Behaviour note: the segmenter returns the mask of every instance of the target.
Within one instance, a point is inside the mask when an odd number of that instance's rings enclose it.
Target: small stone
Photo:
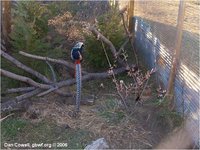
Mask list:
[[[92,150],[99,149],[97,150],[104,149],[108,149],[109,147],[105,139],[104,138],[101,138],[97,139],[98,140],[92,142],[91,144],[86,146],[84,150]]]

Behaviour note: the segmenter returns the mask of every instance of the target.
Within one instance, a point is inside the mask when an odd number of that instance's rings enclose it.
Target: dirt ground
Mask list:
[[[95,94],[95,104],[91,106],[81,106],[81,110],[79,117],[75,118],[70,115],[74,110],[74,105],[66,105],[65,101],[70,100],[53,94],[39,99],[35,98],[31,99],[33,101],[33,105],[26,111],[18,114],[18,118],[19,118],[29,123],[21,128],[14,137],[7,138],[3,137],[3,142],[28,142],[33,143],[38,141],[43,142],[68,142],[68,149],[77,148],[83,148],[92,141],[98,138],[104,137],[109,144],[110,148],[115,149],[125,149],[136,148],[140,149],[153,148],[159,143],[162,138],[164,138],[171,129],[169,122],[159,114],[159,108],[153,104],[154,97],[152,97],[142,105],[135,106],[134,100],[130,97],[129,101],[133,103],[130,106],[131,112],[127,113],[121,106],[120,100],[113,86],[106,85],[109,79],[100,82],[98,81],[94,81],[90,84],[86,83],[84,84],[85,88],[83,94],[86,98],[88,95]],[[106,84],[104,90],[98,87],[102,83]],[[74,137],[74,136],[81,134],[80,139],[75,140]],[[91,91],[94,86],[98,86],[95,91]],[[57,134],[58,130],[64,133],[62,134]],[[10,120],[15,119],[11,117]]]

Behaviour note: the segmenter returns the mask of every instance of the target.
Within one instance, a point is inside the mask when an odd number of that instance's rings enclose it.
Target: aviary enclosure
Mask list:
[[[156,148],[160,149],[171,148],[199,148],[199,91],[200,87],[199,76],[199,21],[200,2],[196,0],[164,1],[151,0],[145,1],[140,0],[120,1],[111,0],[107,1],[1,1],[1,149],[23,149],[108,149],[139,149]]]

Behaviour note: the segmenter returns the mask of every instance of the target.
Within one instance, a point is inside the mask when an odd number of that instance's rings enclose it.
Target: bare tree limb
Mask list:
[[[18,110],[23,108],[24,100],[33,96],[41,92],[43,90],[39,89],[35,89],[37,90],[34,90],[28,93],[15,97],[15,98],[2,103],[1,104],[1,113],[6,113],[12,111]]]
[[[44,82],[50,84],[52,84],[52,81],[51,81],[46,77],[38,72],[28,67],[20,62],[16,59],[9,55],[3,51],[1,49],[0,53],[1,51],[1,56],[2,56],[6,59],[13,63],[14,64],[18,67],[28,72],[37,77]],[[31,91],[30,88],[28,88],[26,89],[17,89],[5,92],[5,94],[18,92],[23,92],[23,91],[24,90],[24,92],[26,91]],[[67,95],[62,92],[58,90],[55,91],[55,92],[60,95],[65,96],[69,96]],[[51,70],[52,72],[53,67]],[[32,86],[31,89],[33,88]],[[74,67],[73,68],[74,70]]]
[[[122,13],[120,13],[120,14],[122,18],[124,28],[125,32],[128,37],[129,38],[133,37],[132,36],[128,29],[126,25],[124,16],[124,12]]]
[[[2,93],[5,94],[17,93],[24,92],[28,92],[32,91],[36,89],[36,87],[32,86],[34,87],[28,87],[14,88],[9,89]],[[51,92],[55,92],[56,94],[66,97],[70,97],[74,95],[72,94],[67,93],[60,91],[62,90],[56,89],[51,91]],[[50,89],[46,90],[49,91],[49,90]],[[43,94],[42,96],[44,96]]]
[[[127,27],[125,22],[124,13],[125,11],[121,12],[120,14],[122,18],[124,29],[126,33],[127,37],[128,37],[132,47],[134,54],[137,66],[138,66],[138,60],[136,52],[134,47],[134,43],[132,37],[132,35],[129,31]]]
[[[12,111],[20,110],[26,108],[28,107],[25,105],[29,104],[30,106],[30,101],[27,102],[27,99],[36,95],[42,92],[43,94],[42,89],[38,88],[32,91],[21,95],[6,101],[2,103],[1,104],[1,113],[4,113],[2,114]],[[70,94],[66,93],[66,94],[61,93],[65,96],[72,97],[73,95],[74,94]],[[59,92],[61,92],[60,90]]]
[[[118,60],[118,61],[122,66],[126,66],[126,65],[123,61],[123,60],[118,57],[117,56],[117,52],[115,47],[110,40],[109,40],[102,34],[94,27],[90,25],[87,27],[89,31],[90,31],[97,36],[97,38],[101,40],[109,46],[114,58]]]
[[[54,70],[51,64],[47,61],[46,62],[50,69],[52,74],[52,78],[54,83],[56,82],[56,75]]]
[[[74,64],[63,60],[50,58],[48,57],[44,57],[36,55],[31,54],[21,51],[18,53],[20,54],[27,57],[39,60],[42,60],[51,62],[60,64],[64,65],[69,68],[74,70]],[[83,71],[82,72],[83,74],[87,74],[87,72]]]
[[[14,93],[23,92],[29,92],[37,88],[35,87],[22,87],[20,88],[14,88],[8,89],[3,93],[6,94]]]
[[[56,95],[57,94],[61,96],[68,97],[72,97],[74,95],[71,93],[67,93],[60,91],[62,90],[56,89],[58,90],[55,90]],[[50,92],[54,92],[55,91],[52,91]],[[47,92],[47,94],[48,94],[48,93]]]
[[[88,81],[102,79],[107,78],[112,76],[112,74],[107,72],[102,72],[104,73],[88,73],[88,74],[83,76],[82,79],[82,81]],[[62,81],[56,84],[56,86],[60,87],[73,85],[74,83],[75,85],[76,81],[75,79],[68,79],[70,80]],[[120,67],[122,68],[114,69],[113,70],[114,74],[119,74],[124,72],[128,70],[124,67]]]
[[[14,64],[18,67],[35,76],[41,80],[46,83],[52,83],[50,80],[40,73],[34,70],[29,67],[28,67],[22,63],[20,62],[16,59],[11,56],[5,52],[1,50],[0,51],[1,56],[5,57],[4,58],[8,60]]]
[[[7,71],[3,69],[0,69],[1,76],[2,75],[3,75],[13,79],[28,83],[29,84],[33,86],[45,89],[53,88],[52,87],[51,85],[43,84],[36,82],[33,80],[27,77],[15,74],[11,72]]]
[[[114,57],[115,58],[116,58],[116,54],[117,52],[114,46],[110,40],[109,40],[103,35],[94,27],[90,25],[88,28],[91,32],[95,34],[97,37],[103,41],[109,46],[112,53]]]
[[[32,91],[21,95],[16,97],[15,100],[16,98],[16,102],[20,102],[20,101],[33,96],[41,92],[43,90],[38,88]]]
[[[10,78],[24,82],[25,82],[39,88],[44,89],[49,89],[47,90],[54,88],[53,86],[45,84],[38,83],[29,78],[23,76],[17,75],[15,74],[1,69],[0,72],[1,74]],[[100,79],[106,78],[112,76],[112,74],[107,72],[102,72],[104,73],[90,73],[86,75],[85,74],[82,78],[82,81],[84,81]],[[69,79],[65,81],[61,81],[57,83],[55,83],[55,86],[58,88],[60,88],[64,86],[68,86],[72,85],[76,83],[76,80],[74,79]],[[126,71],[126,68],[122,67],[123,68],[115,69],[113,70],[114,74],[118,74],[123,72]]]
[[[54,87],[50,89],[37,95],[38,97],[43,96],[49,93],[58,89],[58,87]]]
[[[14,73],[6,72],[5,70],[1,70],[1,74],[4,75],[5,75],[11,78],[25,82],[32,84],[33,86],[40,87],[28,93],[18,96],[12,100],[7,101],[1,104],[1,112],[4,113],[11,111],[18,110],[25,107],[22,107],[24,102],[26,102],[25,99],[29,98],[42,92],[42,89],[39,88],[48,89],[47,91],[42,93],[41,95],[44,94],[44,95],[49,93],[53,91],[49,90],[49,89],[53,89],[51,85],[48,85],[37,83],[31,79],[29,78],[13,74]],[[83,76],[82,81],[89,81],[97,79],[101,79],[109,77],[113,74],[112,73],[104,72],[102,73],[90,73],[86,75]],[[55,84],[58,88],[65,86],[69,86],[75,84],[77,80],[73,79],[69,79],[69,80],[59,82]],[[113,72],[114,74],[118,74],[123,72],[126,71],[126,68],[122,67],[124,68],[114,69]],[[68,96],[73,96],[73,94],[64,93],[60,91],[59,92],[59,93],[64,94]]]
[[[119,56],[122,51],[127,44],[128,44],[129,40],[130,39],[126,39],[126,40],[121,46],[119,50],[118,50],[116,55]]]
[[[0,123],[1,122],[10,116],[14,115],[14,113],[13,113],[11,114],[10,114],[5,117],[0,119]]]

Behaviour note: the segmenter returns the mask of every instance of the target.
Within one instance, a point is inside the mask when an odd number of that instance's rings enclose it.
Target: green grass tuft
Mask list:
[[[26,120],[14,118],[13,120],[12,118],[10,119],[4,120],[1,124],[1,135],[3,140],[3,138],[7,139],[11,139],[15,138],[15,136],[29,123]]]

